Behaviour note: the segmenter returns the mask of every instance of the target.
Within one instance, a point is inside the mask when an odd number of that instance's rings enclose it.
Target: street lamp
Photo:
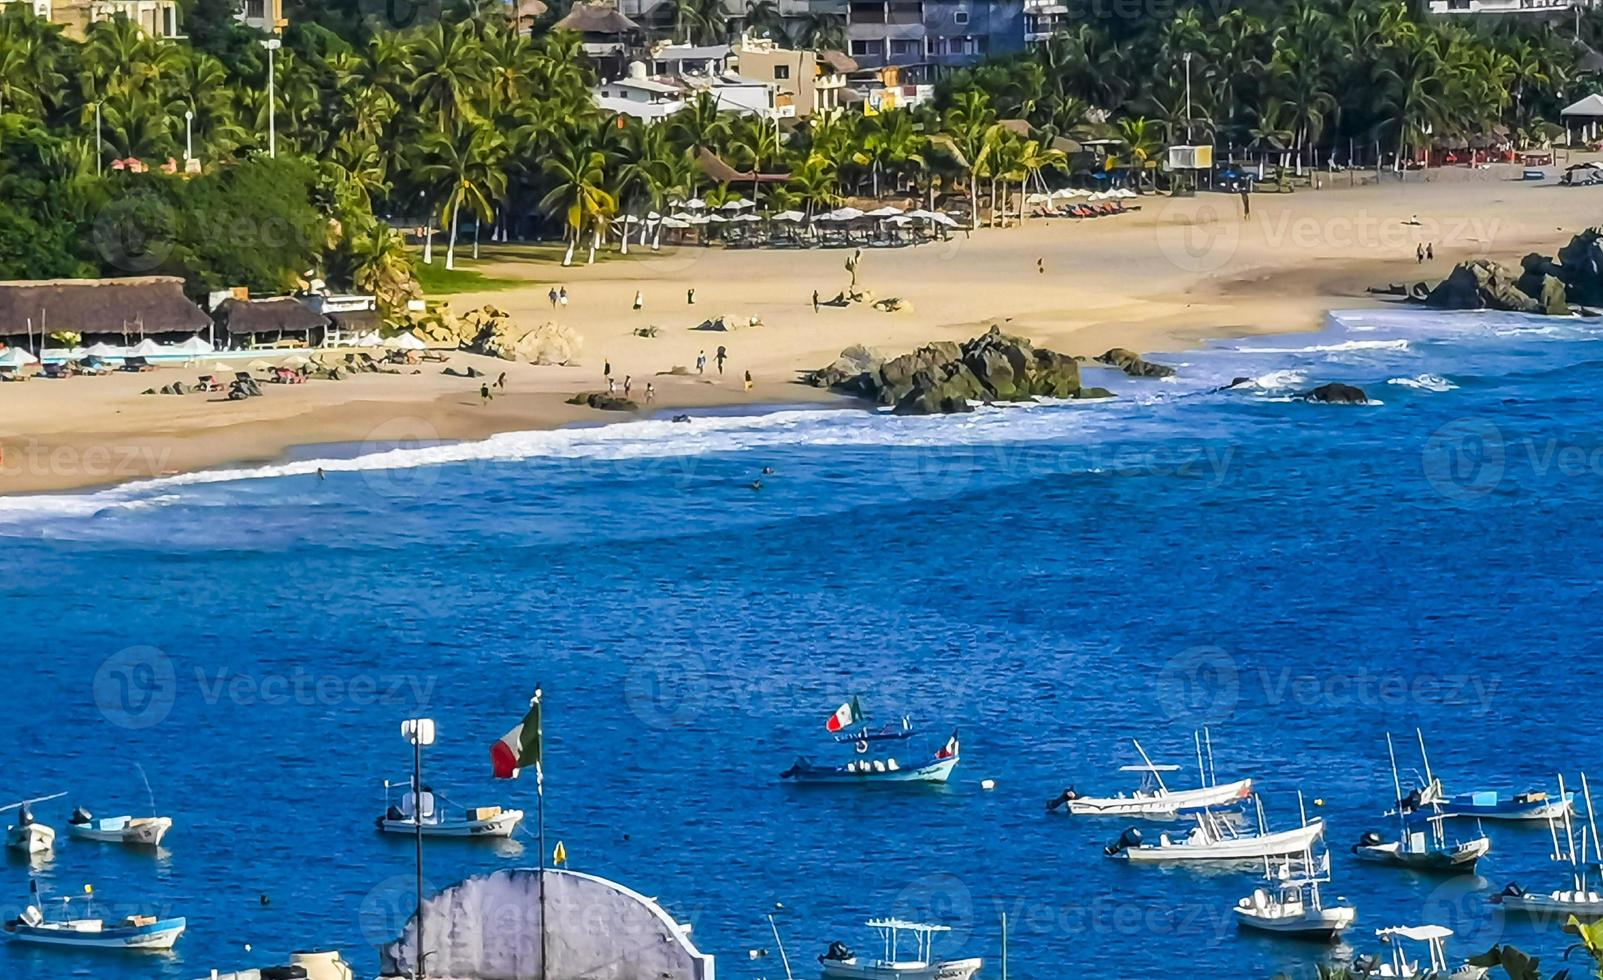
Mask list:
[[[95,148],[97,164],[97,176],[103,175],[103,146],[101,132],[101,111],[102,101],[94,102],[95,117]]]
[[[186,147],[185,164],[187,169],[189,162],[194,159],[192,133],[193,128],[192,124],[194,116],[193,110],[185,110],[186,132]]]
[[[269,156],[276,158],[275,80],[274,63],[274,52],[281,47],[281,40],[276,37],[270,37],[262,42],[268,51],[268,76]]]
[[[1185,67],[1186,130],[1186,137],[1188,145],[1192,143],[1192,116],[1191,93],[1191,70],[1192,52],[1188,51],[1183,53],[1183,59]]]

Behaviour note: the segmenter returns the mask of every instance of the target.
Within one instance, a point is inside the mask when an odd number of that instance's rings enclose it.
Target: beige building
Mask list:
[[[245,25],[267,33],[280,33],[287,23],[282,13],[282,0],[244,0],[237,18]]]
[[[830,51],[791,50],[780,47],[768,38],[744,37],[730,52],[731,67],[745,78],[773,84],[794,106],[794,115],[802,119],[814,112],[830,110],[843,105],[847,71],[856,69],[855,63],[841,53]]]
[[[37,15],[63,27],[70,38],[82,39],[90,24],[123,16],[152,36],[172,38],[180,36],[179,23],[179,8],[177,0],[28,0]]]

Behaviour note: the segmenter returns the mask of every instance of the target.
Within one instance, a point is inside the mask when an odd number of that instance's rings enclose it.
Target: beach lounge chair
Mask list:
[[[19,368],[11,366],[0,366],[0,382],[15,382],[28,380],[30,376],[22,372]]]
[[[197,387],[204,392],[219,392],[223,390],[223,385],[218,381],[214,375],[203,375],[198,378]]]
[[[136,373],[151,371],[155,370],[154,366],[150,364],[145,357],[131,355],[125,358],[121,370]]]
[[[62,379],[71,376],[74,372],[70,362],[52,362],[43,365],[43,376],[52,379]]]

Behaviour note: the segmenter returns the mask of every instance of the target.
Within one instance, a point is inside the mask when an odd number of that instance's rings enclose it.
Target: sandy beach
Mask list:
[[[491,251],[473,269],[495,278],[527,280],[528,286],[448,297],[457,312],[492,303],[527,325],[554,319],[575,328],[585,341],[581,366],[539,367],[454,352],[450,363],[507,375],[507,389],[482,405],[477,381],[442,375],[438,364],[333,382],[265,386],[265,397],[230,403],[220,395],[144,396],[141,391],[207,371],[173,367],[150,373],[0,385],[0,494],[80,488],[234,463],[274,460],[295,446],[345,442],[376,448],[402,443],[480,438],[498,432],[620,420],[620,415],[567,405],[572,393],[605,389],[601,366],[610,360],[614,379],[632,376],[638,401],[647,379],[658,389],[649,410],[826,401],[834,396],[794,383],[798,371],[828,363],[847,344],[864,343],[893,355],[934,339],[962,339],[997,323],[1044,346],[1075,354],[1095,354],[1115,345],[1148,352],[1177,351],[1212,337],[1315,329],[1329,310],[1385,302],[1364,290],[1391,282],[1436,281],[1464,258],[1487,257],[1513,263],[1530,250],[1551,253],[1587,224],[1598,191],[1521,183],[1513,166],[1481,170],[1455,169],[1354,187],[1343,174],[1321,189],[1252,195],[1250,221],[1236,196],[1206,193],[1193,198],[1142,197],[1136,213],[1090,220],[1031,218],[1023,226],[955,233],[949,242],[865,252],[859,279],[877,298],[900,297],[913,309],[892,315],[864,306],[813,312],[813,289],[828,299],[847,285],[846,250],[679,248],[566,269]],[[724,333],[692,329],[718,314],[760,318],[763,326]],[[702,350],[709,360],[705,377],[662,375],[677,365],[692,369]],[[553,282],[567,285],[570,305],[554,313],[546,295]],[[730,353],[721,377],[711,362],[720,344]],[[1432,245],[1434,259],[1416,264],[1416,245]],[[636,337],[635,329],[655,325],[658,337]],[[631,309],[637,289],[644,295],[644,310]],[[746,370],[756,380],[751,392],[742,387]]]

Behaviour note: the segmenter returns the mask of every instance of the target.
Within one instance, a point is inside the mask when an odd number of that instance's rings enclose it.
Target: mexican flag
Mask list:
[[[944,760],[953,758],[959,755],[959,744],[958,733],[954,730],[949,740],[936,754],[937,760]]]
[[[541,777],[542,746],[541,693],[537,688],[535,696],[531,701],[529,711],[520,723],[490,747],[494,778],[505,779],[517,778],[521,769],[531,766],[535,767],[537,778]]]
[[[827,732],[835,733],[862,720],[863,716],[859,701],[855,696],[851,701],[843,704],[836,710],[826,723]]]

